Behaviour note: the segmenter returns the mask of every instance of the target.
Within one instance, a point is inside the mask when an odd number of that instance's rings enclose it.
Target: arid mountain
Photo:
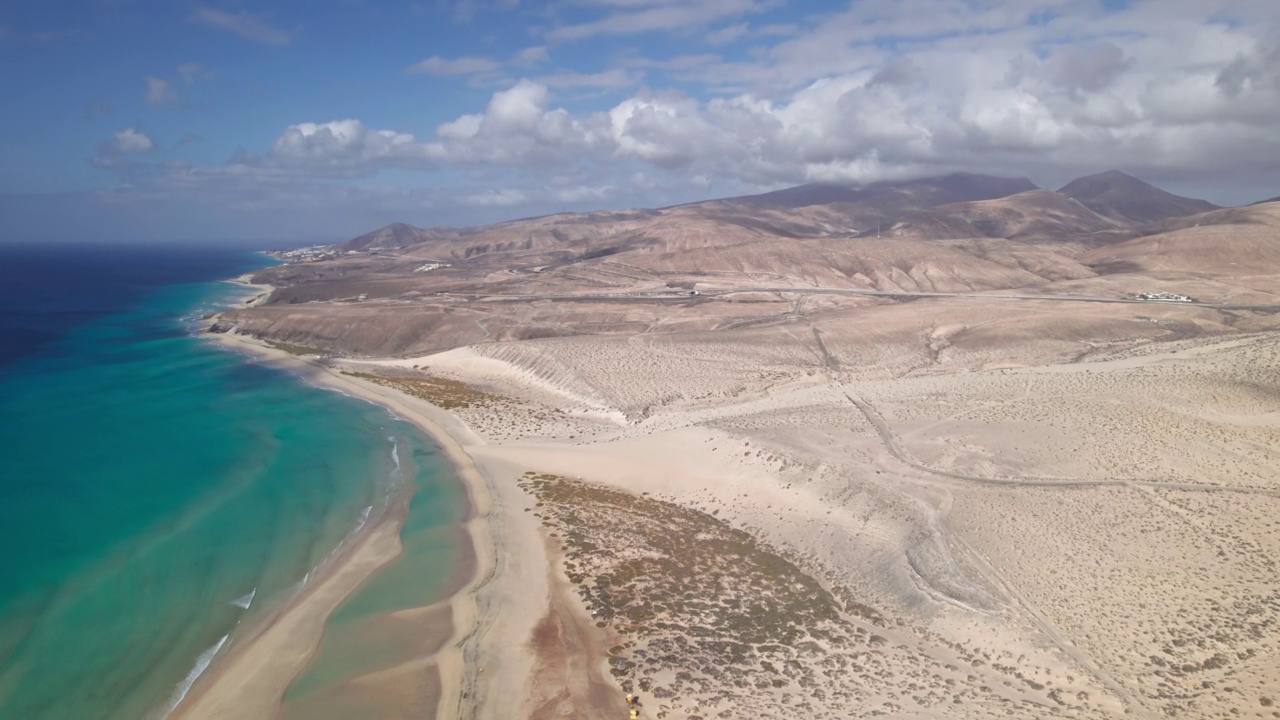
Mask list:
[[[459,230],[447,227],[435,227],[428,229],[422,229],[403,223],[394,223],[352,239],[339,246],[345,250],[398,249],[434,240],[446,240],[458,236]]]
[[[891,222],[906,212],[930,209],[941,204],[1002,197],[1036,188],[1029,180],[964,174],[855,187],[810,185],[759,195],[698,202],[661,209],[567,213],[511,221],[459,231],[451,228],[422,230],[398,224],[345,243],[344,249],[375,247],[406,247],[413,257],[432,261],[453,261],[491,254],[542,254],[542,259],[526,258],[531,264],[551,264],[575,261],[631,250],[670,252],[738,244],[761,239],[849,236]]]
[[[904,201],[932,206],[949,203],[997,198],[1037,188],[1027,178],[1007,178],[965,173],[955,173],[950,175],[899,182],[880,182],[862,186],[846,186],[827,184],[810,184],[757,195],[730,198],[719,201],[745,207],[762,208],[795,208],[842,203],[862,203],[886,196],[898,196],[903,199],[884,200],[885,204],[896,205]]]
[[[641,248],[667,252],[731,245],[767,238],[809,238],[885,234],[938,238],[988,237],[1005,238],[1062,238],[1104,233],[1217,209],[1208,202],[1175,196],[1122,173],[1112,171],[1075,180],[1056,194],[1038,188],[1026,178],[1006,178],[964,173],[899,182],[884,182],[861,186],[811,184],[762,194],[696,202],[655,210],[640,209],[556,214],[464,229],[441,227],[422,229],[398,222],[341,244],[343,250],[407,249],[416,260],[454,261],[490,254],[543,254],[543,264],[564,263]]]
[[[1087,264],[1098,267],[1124,267],[1130,272],[1184,273],[1202,275],[1239,275],[1238,284],[1249,287],[1260,282],[1275,290],[1276,276],[1280,274],[1280,201],[1235,208],[1226,208],[1166,223],[1164,231],[1093,250],[1080,258]]]
[[[710,201],[660,209],[558,214],[467,229],[420,229],[398,224],[352,241],[346,247],[375,249],[316,262],[290,264],[264,271],[258,278],[278,289],[255,307],[224,314],[223,326],[279,341],[345,353],[395,355],[430,352],[475,343],[557,336],[726,330],[794,321],[838,310],[905,302],[933,302],[938,294],[1089,298],[1088,302],[1130,299],[1145,291],[1184,294],[1202,301],[1269,305],[1280,295],[1280,203],[1225,209],[1138,225],[1133,207],[1183,208],[1193,203],[1114,173],[1073,182],[1068,188],[1088,200],[1129,208],[1121,219],[1102,215],[1066,194],[1033,188],[1002,197],[937,204],[940,199],[1026,187],[1026,181],[958,175],[857,190],[788,190],[762,202],[758,197]],[[1116,196],[1116,187],[1141,190]]]
[[[1005,178],[956,172],[950,175],[899,182],[884,182],[858,187],[827,185],[807,185],[759,195],[724,199],[685,206],[711,213],[735,214],[767,212],[789,214],[822,231],[816,234],[856,234],[892,223],[905,213],[930,209],[945,204],[999,198],[1038,188],[1026,178]]]
[[[1076,200],[1100,215],[1118,221],[1134,225],[1138,225],[1210,211],[1219,207],[1206,201],[1174,195],[1122,172],[1113,170],[1077,179],[1060,188],[1058,192]]]
[[[1055,192],[1038,189],[998,199],[943,205],[930,210],[907,213],[891,226],[883,230],[881,234],[918,238],[946,238],[1075,239],[1117,229],[1117,223],[1099,215],[1075,200]]]

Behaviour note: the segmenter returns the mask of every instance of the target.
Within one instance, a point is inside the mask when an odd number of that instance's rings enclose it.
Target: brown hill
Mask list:
[[[807,185],[768,193],[692,203],[655,210],[641,209],[562,214],[522,219],[467,229],[443,227],[421,229],[399,222],[343,243],[343,250],[407,249],[411,258],[454,261],[490,254],[521,254],[531,264],[559,264],[644,248],[665,252],[730,245],[766,238],[804,238],[867,235],[893,226],[893,233],[915,237],[951,238],[970,237],[1075,237],[1216,209],[1212,204],[1173,195],[1115,171],[1074,180],[1058,195],[1038,188],[1026,178],[1006,178],[964,173],[899,182],[882,182],[863,186]]]
[[[788,207],[753,207],[725,200],[661,209],[562,214],[462,230],[386,229],[382,243],[427,238],[406,248],[275,267],[258,276],[278,289],[256,306],[225,314],[222,325],[287,343],[357,354],[426,353],[472,343],[557,336],[735,330],[773,323],[789,324],[853,306],[863,311],[902,302],[934,305],[938,298],[887,298],[864,293],[985,293],[1009,290],[1021,294],[1120,299],[1151,290],[1185,294],[1206,302],[1274,303],[1280,275],[1280,203],[1219,210],[1138,227],[1099,216],[1076,200],[1043,189],[999,198],[919,207],[944,193],[919,183],[862,201]],[[841,227],[905,206],[878,239],[872,232],[852,233]],[[860,205],[863,215],[853,221],[848,208]],[[1241,328],[1262,322],[1245,317]]]
[[[1116,229],[1117,224],[1064,195],[1046,190],[1038,189],[998,199],[948,204],[928,210],[907,213],[891,226],[882,230],[882,234],[920,238],[973,238],[977,237],[1027,239],[1074,239]]]
[[[1280,274],[1280,201],[1237,208],[1229,208],[1167,222],[1162,231],[1092,251],[1080,259],[1088,265],[1100,268],[1123,268],[1128,272],[1158,271],[1191,274],[1198,276],[1217,275],[1246,276],[1250,278],[1273,277]]]
[[[758,213],[762,211],[784,214],[814,229],[813,235],[855,234],[892,223],[905,213],[933,208],[945,204],[999,198],[1035,189],[1035,185],[1025,178],[1005,178],[963,173],[899,182],[882,182],[859,187],[824,185],[808,185],[759,195],[731,198],[692,205],[707,212],[736,213]]]
[[[626,258],[631,269],[648,271],[655,278],[683,276],[705,288],[782,285],[918,292],[961,292],[1031,287],[1053,281],[1093,277],[1094,272],[1052,246],[1032,245],[996,238],[953,240],[921,240],[872,236],[859,238],[809,238],[781,242],[765,239],[737,245],[700,248],[677,253],[652,253]]]
[[[397,224],[376,232],[390,237],[371,241],[367,235],[347,243],[343,248],[390,247],[408,248],[412,257],[436,260],[458,260],[497,253],[522,255],[530,264],[559,264],[644,248],[665,252],[739,244],[757,239],[845,236],[894,220],[903,213],[960,201],[1001,197],[1035,188],[1029,180],[964,174],[855,187],[811,185],[758,195],[699,202],[660,209],[566,213],[511,221],[459,231],[450,228],[423,230]]]
[[[377,230],[354,238],[340,245],[343,250],[399,249],[434,240],[446,240],[458,236],[461,231],[447,227],[435,227],[428,229],[419,228],[403,223],[393,223]]]
[[[1060,188],[1058,192],[1076,200],[1100,215],[1122,222],[1138,225],[1215,210],[1220,207],[1206,201],[1174,195],[1136,178],[1118,171],[1113,170],[1077,179]]]
[[[765,222],[762,227],[751,227],[752,219],[746,217],[741,225],[720,217],[681,208],[663,210],[635,210],[561,214],[513,221],[475,228],[452,238],[438,238],[407,248],[406,253],[413,258],[462,260],[484,256],[519,256],[521,265],[563,264],[650,247],[661,247],[664,251],[710,244],[731,244],[751,239],[776,236],[776,229]]]
[[[795,208],[842,203],[863,203],[887,196],[898,196],[894,199],[881,201],[891,205],[907,202],[932,206],[949,203],[996,198],[1031,190],[1037,187],[1027,178],[1006,178],[966,173],[955,173],[950,175],[899,182],[880,182],[862,186],[845,186],[829,184],[812,184],[756,195],[730,198],[720,201],[744,207],[763,208]]]

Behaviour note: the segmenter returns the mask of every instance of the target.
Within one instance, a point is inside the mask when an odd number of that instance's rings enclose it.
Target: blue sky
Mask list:
[[[1114,166],[1175,190],[1232,205],[1280,195],[1280,4],[1272,0],[864,0],[847,4],[769,0],[431,0],[420,2],[333,0],[263,4],[229,1],[53,0],[6,3],[0,15],[0,240],[217,240],[274,243],[341,239],[390,222],[465,225],[565,210],[663,205],[818,181],[858,183],[962,171],[1028,176],[1046,187]]]

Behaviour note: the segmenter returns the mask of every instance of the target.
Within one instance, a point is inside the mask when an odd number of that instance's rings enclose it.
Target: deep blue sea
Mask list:
[[[271,263],[265,256],[228,249],[64,246],[0,246],[0,720],[160,719],[197,676],[238,640],[237,630],[292,596],[333,551],[396,493],[414,493],[407,531],[417,532],[413,595],[399,605],[426,605],[453,571],[448,529],[459,521],[461,492],[433,444],[415,429],[372,404],[309,386],[286,372],[228,352],[195,335],[200,315],[243,300],[243,289],[218,281]]]

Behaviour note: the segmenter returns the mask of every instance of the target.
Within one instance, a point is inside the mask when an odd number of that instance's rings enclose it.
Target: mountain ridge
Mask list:
[[[1207,201],[1175,195],[1118,170],[1110,170],[1078,178],[1063,186],[1057,192],[1077,200],[1101,216],[1138,225],[1215,210],[1221,207]]]
[[[404,250],[426,260],[458,260],[491,253],[540,252],[557,261],[645,247],[671,252],[692,248],[731,245],[763,238],[800,238],[862,236],[883,233],[939,238],[980,237],[1093,237],[1102,242],[1143,234],[1141,228],[1220,208],[1206,201],[1178,196],[1119,171],[1111,170],[1075,179],[1056,191],[1040,188],[1027,178],[961,173],[860,185],[816,183],[751,195],[697,201],[656,209],[611,210],[545,215],[468,228],[439,227],[421,228],[398,222],[341,243],[340,249],[357,251]]]

